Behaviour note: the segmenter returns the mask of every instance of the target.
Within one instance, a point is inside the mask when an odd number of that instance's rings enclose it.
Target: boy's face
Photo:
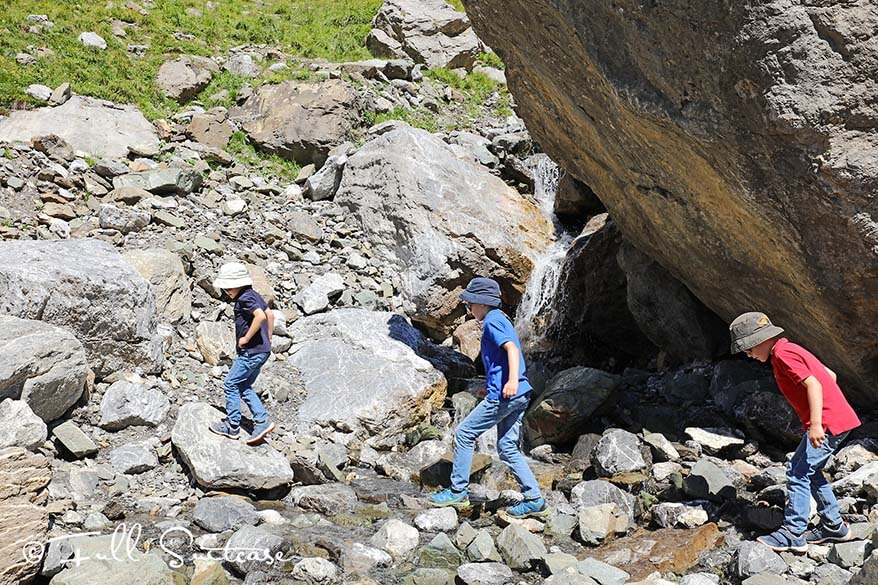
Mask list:
[[[241,289],[239,286],[238,288],[222,289],[224,293],[230,297],[230,298],[235,299],[238,295]]]
[[[490,309],[487,305],[476,303],[465,303],[468,312],[474,316],[478,321],[482,322]]]
[[[764,363],[767,362],[770,357],[772,348],[775,342],[775,339],[768,339],[748,350],[745,350],[746,356]]]

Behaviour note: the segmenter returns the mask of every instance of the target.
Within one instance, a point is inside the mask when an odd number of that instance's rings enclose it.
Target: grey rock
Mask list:
[[[75,458],[78,459],[95,455],[98,451],[98,447],[91,438],[87,435],[72,421],[68,420],[52,429],[52,434],[56,441],[69,453]]]
[[[486,563],[469,563],[462,565],[458,568],[457,575],[458,579],[466,585],[508,585],[516,580],[511,569],[507,566],[501,563],[488,562]]]
[[[159,371],[162,364],[161,338],[158,334],[154,295],[148,283],[108,244],[94,240],[67,240],[63,241],[9,241],[0,243],[0,312],[27,319],[38,319],[70,330],[85,347],[89,365],[99,377],[123,369],[141,369],[148,373]],[[82,372],[77,368],[67,376],[75,379],[72,374]]]
[[[448,337],[462,320],[463,312],[457,297],[459,283],[476,276],[499,276],[504,297],[510,304],[516,304],[538,253],[546,247],[553,236],[553,230],[534,204],[455,148],[428,132],[400,124],[392,130],[368,142],[348,158],[335,201],[350,212],[355,223],[374,245],[376,259],[399,272],[400,290],[407,314],[438,338]]]
[[[276,535],[261,527],[246,525],[238,529],[229,539],[226,544],[226,550],[243,549],[264,551],[272,556],[285,551],[289,548],[289,544],[280,536]],[[245,554],[243,555],[229,555],[234,558],[228,563],[234,571],[243,576],[252,571],[264,568],[265,560],[255,559]]]
[[[619,383],[619,377],[596,369],[584,367],[575,367],[563,371],[553,377],[548,383],[544,392],[539,395],[525,417],[524,426],[528,437],[532,445],[548,444],[563,444],[575,441],[582,433],[583,427],[590,419],[595,410],[612,400],[613,394]]]
[[[458,519],[456,510],[452,507],[446,507],[427,510],[419,513],[414,519],[414,523],[417,528],[423,531],[430,532],[444,532],[454,530],[458,527]]]
[[[852,577],[848,585],[870,585],[873,583],[878,582],[878,551],[874,551],[871,556],[867,559],[858,573]]]
[[[653,507],[650,511],[654,519],[658,525],[667,528],[677,527],[692,528],[705,524],[708,520],[708,514],[702,507],[673,502],[663,502]]]
[[[98,48],[104,51],[107,47],[107,43],[101,36],[93,32],[84,32],[79,35],[78,39],[84,46]]]
[[[736,573],[741,579],[764,573],[779,575],[787,571],[787,565],[780,556],[765,545],[754,541],[746,541],[740,544],[735,554],[735,567]]]
[[[54,89],[49,99],[49,106],[60,106],[68,102],[72,96],[72,88],[70,83],[65,82]]]
[[[139,231],[149,224],[150,216],[148,212],[139,209],[108,204],[102,204],[99,209],[98,216],[100,227],[106,229],[114,229],[124,234]]]
[[[720,581],[719,576],[709,573],[692,573],[694,574],[684,575],[680,582],[680,585],[720,585]]]
[[[212,72],[218,71],[218,66],[211,60],[201,57],[182,56],[170,61],[166,61],[159,69],[157,76],[157,84],[164,95],[182,103],[194,97],[209,84],[212,78]]]
[[[689,474],[684,480],[684,491],[693,498],[708,499],[715,501],[734,498],[736,493],[736,488],[725,472],[715,464],[706,459],[700,459],[692,468]]]
[[[251,78],[255,78],[260,76],[262,72],[261,68],[252,55],[245,53],[233,53],[223,65],[223,69],[235,75]]]
[[[19,110],[0,120],[0,141],[20,141],[29,143],[33,137],[56,134],[68,142],[73,149],[89,153],[97,157],[120,158],[127,156],[129,146],[158,148],[159,141],[156,129],[147,121],[136,107],[128,105],[122,106],[93,98],[74,96],[61,106],[29,110]]]
[[[461,564],[462,560],[461,554],[449,537],[444,532],[440,532],[424,547],[418,552],[418,564],[421,566],[454,570]]]
[[[719,455],[723,453],[727,453],[734,448],[742,447],[744,444],[743,434],[738,431],[731,429],[687,427],[684,432],[693,440],[699,444],[706,453],[713,455]]]
[[[143,278],[149,281],[153,288],[156,298],[157,311],[162,320],[172,323],[178,323],[188,319],[191,313],[192,297],[190,284],[180,257],[169,250],[158,248],[127,251],[123,256],[127,262],[131,264]]]
[[[304,509],[328,515],[336,515],[351,511],[356,507],[358,499],[355,491],[347,485],[340,483],[331,484],[296,487],[291,490],[287,498],[291,503]]]
[[[374,546],[384,550],[390,554],[398,561],[403,560],[417,547],[419,540],[419,533],[417,529],[397,519],[390,518],[369,541]]]
[[[310,199],[317,201],[333,199],[339,187],[341,180],[344,167],[347,161],[347,156],[343,154],[335,156],[330,156],[325,162],[321,169],[306,179],[303,190],[303,194]]]
[[[205,362],[211,365],[216,365],[227,359],[233,359],[237,354],[234,331],[229,323],[202,321],[196,326],[195,337],[196,345]]]
[[[578,511],[578,517],[579,537],[585,545],[598,546],[611,537],[618,533],[624,534],[633,521],[615,502],[597,505],[580,507]]]
[[[22,447],[33,451],[42,446],[46,440],[48,431],[45,422],[33,412],[25,401],[8,399],[0,400],[0,449],[8,447]]]
[[[299,211],[293,211],[287,212],[286,216],[287,222],[286,227],[292,234],[295,238],[303,238],[308,241],[317,242],[324,238],[324,233],[318,223],[308,215]]]
[[[200,527],[209,532],[218,533],[230,530],[236,530],[245,525],[256,525],[259,521],[259,517],[254,506],[243,498],[232,496],[215,496],[200,499],[193,510],[193,522]]]
[[[296,301],[306,315],[311,315],[325,310],[329,307],[330,301],[330,297],[337,297],[345,288],[344,278],[340,275],[336,273],[328,273],[319,277],[300,293],[296,297]]]
[[[220,489],[266,490],[287,486],[293,481],[293,473],[286,458],[265,442],[252,446],[214,434],[208,430],[209,424],[220,420],[223,416],[221,412],[204,403],[189,403],[180,408],[172,433],[172,443],[194,478],[201,486]]]
[[[544,555],[542,562],[550,575],[564,574],[568,574],[576,569],[577,560],[575,556],[561,552],[555,552]]]
[[[578,572],[591,578],[601,585],[625,585],[628,581],[630,577],[628,573],[609,564],[594,558],[587,558],[577,563],[576,568]]]
[[[292,575],[294,578],[308,582],[325,583],[331,583],[337,581],[338,568],[331,562],[325,559],[317,557],[312,557],[303,559],[294,565]]]
[[[543,557],[548,552],[540,536],[535,535],[519,524],[510,524],[502,531],[497,540],[497,546],[507,565],[513,569],[528,570],[532,568],[533,564]]]
[[[622,429],[610,429],[605,432],[593,451],[592,459],[599,476],[609,477],[619,473],[638,471],[647,467],[647,463],[642,456],[640,439],[635,435]]]
[[[40,571],[40,563],[31,561],[31,556],[22,555],[23,543],[32,542],[46,543],[49,524],[49,516],[45,504],[47,496],[46,487],[53,475],[49,459],[41,454],[36,454],[19,447],[0,448],[0,568],[0,575],[5,583],[29,583]]]
[[[403,585],[453,585],[455,581],[454,577],[455,573],[446,569],[432,568],[419,568],[412,573],[406,576],[402,581]]]
[[[635,518],[635,498],[607,481],[601,480],[589,480],[579,483],[571,489],[571,504],[578,508],[610,503],[617,504],[631,520]]]
[[[742,581],[742,585],[790,585],[790,581],[784,576],[765,573],[754,575]]]
[[[138,444],[129,444],[118,447],[112,450],[109,455],[111,464],[113,468],[117,473],[126,474],[136,474],[145,472],[158,466],[158,459],[151,443],[140,443]]]
[[[170,408],[170,403],[166,395],[157,387],[151,387],[141,384],[121,380],[112,384],[107,390],[101,402],[101,418],[99,424],[102,428],[109,430],[118,430],[131,426],[156,426],[164,420]]]
[[[856,496],[865,493],[866,486],[875,482],[875,476],[878,476],[878,461],[873,461],[864,465],[852,473],[832,483],[832,489],[838,495],[852,495]]]
[[[179,585],[185,578],[182,574],[172,571],[157,552],[143,554],[129,536],[102,535],[98,536],[76,537],[68,540],[71,550],[71,558],[83,559],[78,563],[71,563],[52,578],[51,585],[97,585],[101,583],[148,583],[152,585]],[[112,551],[126,551],[121,554]]]
[[[845,569],[862,566],[872,550],[872,543],[864,540],[853,541],[833,544],[828,557],[829,561]]]
[[[23,92],[38,101],[43,102],[47,102],[50,98],[52,94],[52,89],[44,85],[36,84],[30,84]]]
[[[359,543],[355,542],[345,549],[343,557],[343,567],[346,572],[350,573],[363,575],[367,574],[374,568],[379,567],[383,568],[390,567],[393,563],[393,558],[387,553],[382,550]]]
[[[161,168],[117,176],[113,180],[114,189],[131,188],[139,188],[158,195],[167,194],[178,194],[183,195],[191,193],[200,188],[202,181],[202,175],[195,170],[179,168]]]
[[[817,566],[812,575],[812,579],[816,581],[817,585],[845,585],[851,581],[853,573],[834,564],[827,563]]]
[[[677,461],[680,457],[679,453],[673,445],[660,433],[644,433],[643,441],[651,447],[655,461],[664,462]]]
[[[473,539],[466,547],[466,554],[468,559],[472,562],[490,562],[488,561],[500,562],[501,558],[491,535],[487,530],[482,529],[478,531]]]

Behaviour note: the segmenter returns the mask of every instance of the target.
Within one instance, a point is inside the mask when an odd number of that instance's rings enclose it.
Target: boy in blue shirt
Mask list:
[[[475,441],[483,433],[496,426],[498,434],[497,448],[501,459],[509,466],[524,495],[524,501],[505,510],[509,516],[517,518],[547,515],[548,509],[537,482],[519,447],[520,432],[523,418],[528,406],[532,388],[526,376],[526,369],[518,337],[508,317],[499,309],[501,302],[499,284],[490,278],[474,278],[460,297],[467,304],[468,310],[483,326],[481,352],[486,374],[485,399],[465,418],[456,431],[451,487],[431,495],[430,501],[435,506],[459,506],[468,504],[468,486]]]
[[[271,334],[273,327],[273,316],[266,302],[252,287],[253,282],[245,265],[238,263],[227,263],[222,266],[214,283],[215,287],[227,293],[234,300],[234,315],[236,335],[237,356],[232,365],[224,382],[224,390],[226,401],[226,417],[222,420],[211,424],[209,428],[214,433],[234,439],[238,439],[241,415],[240,402],[242,397],[254,418],[254,432],[246,442],[251,445],[259,443],[269,433],[275,429],[275,424],[268,420],[268,415],[261,401],[252,386],[270,355],[271,349]]]

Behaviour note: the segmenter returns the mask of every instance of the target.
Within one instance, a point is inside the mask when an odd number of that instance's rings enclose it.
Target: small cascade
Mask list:
[[[560,168],[549,157],[541,157],[534,170],[535,187],[534,196],[541,210],[555,227],[556,239],[536,260],[515,316],[515,326],[525,352],[539,351],[544,341],[543,334],[548,323],[549,312],[556,293],[563,263],[568,249],[575,236],[564,229],[554,214],[554,203],[560,175]]]

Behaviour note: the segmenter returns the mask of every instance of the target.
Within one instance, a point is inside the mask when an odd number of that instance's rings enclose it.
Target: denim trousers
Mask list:
[[[817,510],[824,524],[836,525],[842,521],[839,506],[830,486],[822,471],[830,457],[847,436],[847,432],[837,435],[833,435],[826,431],[825,439],[821,447],[816,448],[811,445],[807,430],[787,467],[787,502],[785,512],[784,526],[795,534],[801,534],[807,529],[810,513],[810,498],[813,497],[817,504]]]
[[[268,359],[270,354],[266,352],[253,355],[240,354],[233,362],[224,382],[224,390],[226,401],[226,411],[228,423],[231,427],[236,428],[240,425],[241,416],[240,403],[242,397],[253,417],[255,425],[265,422],[268,417],[267,413],[261,401],[252,386],[259,374],[262,367]]]
[[[535,499],[542,496],[538,484],[519,447],[520,433],[523,418],[531,398],[529,392],[507,400],[485,399],[462,421],[455,433],[455,440],[453,466],[451,476],[451,488],[459,492],[468,488],[475,442],[480,435],[496,426],[498,434],[497,448],[501,460],[509,466],[513,475],[521,487],[521,491],[526,499]]]

